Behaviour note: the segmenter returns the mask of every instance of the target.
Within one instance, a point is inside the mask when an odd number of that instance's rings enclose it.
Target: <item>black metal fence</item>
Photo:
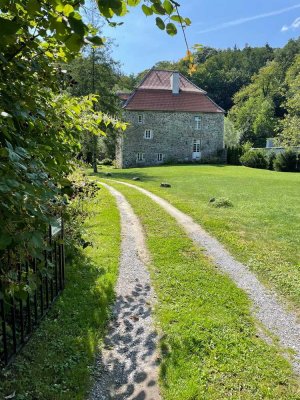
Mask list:
[[[27,341],[32,333],[46,313],[51,305],[64,288],[65,277],[64,234],[63,219],[59,219],[59,227],[49,227],[49,231],[47,241],[47,250],[44,250],[43,259],[29,258],[23,263],[17,263],[11,266],[15,274],[18,281],[28,282],[33,273],[35,277],[36,285],[34,292],[17,298],[12,296],[1,297],[1,286],[0,289],[0,367],[8,365],[14,357]],[[7,252],[7,258],[8,268],[11,265],[13,256],[11,252]]]

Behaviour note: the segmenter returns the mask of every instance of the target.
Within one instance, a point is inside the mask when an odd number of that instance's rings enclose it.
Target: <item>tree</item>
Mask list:
[[[224,122],[224,138],[225,146],[228,147],[235,147],[239,144],[240,140],[241,134],[235,127],[233,122],[227,117],[225,117]]]
[[[280,132],[278,138],[278,144],[285,146],[300,146],[300,55],[298,55],[292,65],[288,70],[286,76],[285,82],[286,86],[285,90],[286,98],[285,107],[287,112],[284,118],[281,122],[280,127]]]
[[[242,132],[241,138],[242,142],[251,141],[256,146],[260,146],[265,147],[265,138],[274,136],[276,124],[276,108],[282,103],[277,99],[281,98],[281,88],[283,81],[283,73],[280,63],[273,61],[260,69],[259,73],[253,76],[251,84],[243,88],[234,95],[234,105],[229,114],[236,127]]]
[[[110,125],[124,129],[125,125],[115,119],[95,110],[97,96],[91,96],[80,98],[71,97],[65,90],[69,83],[65,69],[60,66],[70,61],[77,55],[84,44],[103,45],[103,39],[95,34],[93,28],[84,23],[80,12],[85,0],[2,0],[0,6],[0,133],[0,219],[2,223],[0,235],[0,278],[4,292],[12,291],[18,283],[11,284],[13,279],[4,260],[5,250],[18,248],[20,258],[25,257],[29,254],[42,257],[46,227],[52,221],[55,214],[60,212],[64,200],[63,187],[70,185],[66,177],[74,167],[74,157],[79,149],[79,139],[83,132],[87,131],[97,135],[104,133],[102,128]],[[168,23],[161,23],[161,18],[157,17],[156,22],[160,29],[164,29],[171,35],[176,33],[176,28],[172,21],[176,22],[178,18],[187,25],[190,20],[178,17],[178,7],[168,0],[163,3],[159,0],[150,6],[142,4],[145,15],[155,14],[164,16]],[[130,6],[138,5],[140,1],[134,0],[117,0],[110,2],[99,0],[98,4],[101,17],[113,26],[112,17],[124,15]]]
[[[86,95],[93,93],[99,95],[98,101],[96,109],[111,115],[115,115],[120,117],[120,102],[115,90],[117,83],[118,85],[120,75],[119,66],[110,56],[109,49],[107,46],[104,48],[99,48],[95,49],[94,54],[83,52],[82,56],[75,59],[66,67],[69,71],[70,75],[77,83],[70,88],[70,93],[75,96]],[[82,146],[82,152],[86,160],[92,162],[90,155],[95,154],[95,148],[97,159],[101,148],[105,152],[104,157],[114,158],[114,145],[116,136],[116,132],[111,129],[111,125],[105,128],[106,135],[98,138],[95,144],[95,135],[87,135],[81,140]],[[85,73],[90,70],[92,73]]]

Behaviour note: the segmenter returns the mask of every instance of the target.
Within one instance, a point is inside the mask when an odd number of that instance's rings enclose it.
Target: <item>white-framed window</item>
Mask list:
[[[163,154],[162,153],[158,153],[157,156],[157,161],[163,161]]]
[[[144,161],[144,153],[139,153],[141,152],[137,153],[137,161]]]
[[[147,139],[152,139],[153,137],[153,131],[150,129],[146,129],[144,133],[144,138]]]
[[[138,122],[139,124],[143,124],[144,122],[144,115],[143,114],[139,114],[138,117]]]
[[[200,152],[201,140],[199,139],[194,139],[193,144],[193,151],[194,153],[198,153]]]
[[[201,128],[201,117],[199,116],[195,116],[195,130],[200,130]]]

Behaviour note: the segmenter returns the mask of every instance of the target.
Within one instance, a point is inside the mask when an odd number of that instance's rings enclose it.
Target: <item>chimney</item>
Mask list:
[[[173,95],[178,95],[179,93],[179,72],[176,72],[174,71],[171,76],[170,81],[171,79],[171,86]]]

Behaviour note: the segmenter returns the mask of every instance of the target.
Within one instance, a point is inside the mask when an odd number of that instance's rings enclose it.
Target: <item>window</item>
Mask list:
[[[158,153],[157,156],[157,161],[163,161],[163,154],[162,153]]]
[[[137,161],[144,161],[144,153],[137,153]]]
[[[147,139],[152,139],[153,135],[153,134],[152,130],[148,129],[146,129],[144,133],[144,138]]]
[[[201,128],[201,118],[200,116],[196,116],[195,119],[195,130],[200,130]]]
[[[195,139],[193,142],[193,152],[195,153],[199,153],[200,151],[200,140]]]
[[[138,122],[139,124],[143,124],[144,122],[144,118],[143,114],[139,114],[138,117]]]

